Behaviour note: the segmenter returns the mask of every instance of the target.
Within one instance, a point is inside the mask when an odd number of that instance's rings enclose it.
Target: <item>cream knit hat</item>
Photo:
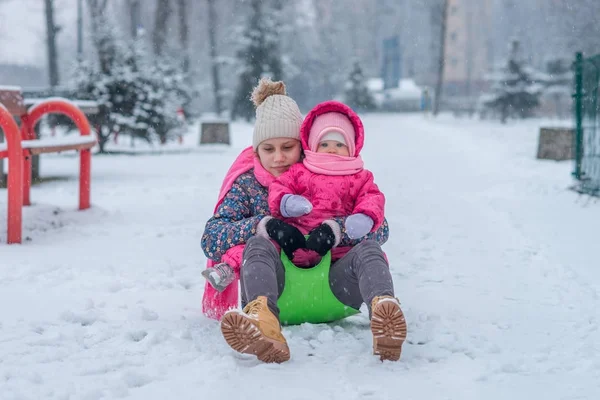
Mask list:
[[[268,78],[262,78],[259,82],[258,86],[254,88],[251,98],[256,107],[256,118],[253,135],[253,147],[255,151],[262,141],[273,138],[291,138],[300,140],[300,129],[303,119],[298,106],[292,98],[286,95],[285,84],[281,81],[273,82]]]

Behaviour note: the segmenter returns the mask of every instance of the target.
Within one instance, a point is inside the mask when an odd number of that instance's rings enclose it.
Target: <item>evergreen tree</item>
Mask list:
[[[180,124],[176,110],[184,104],[187,91],[181,71],[164,57],[160,57],[151,61],[151,55],[142,35],[128,45],[118,39],[113,30],[103,26],[94,32],[101,63],[96,67],[84,61],[77,65],[72,82],[78,98],[95,100],[99,103],[100,113],[95,122],[98,132],[100,152],[103,152],[106,144],[112,134],[121,133],[144,139],[149,142],[157,140],[165,144],[169,136]]]
[[[139,130],[159,139],[160,143],[165,143],[181,130],[180,122],[178,118],[177,111],[185,105],[190,100],[189,89],[185,84],[185,75],[177,63],[177,58],[160,58],[145,74],[146,76],[139,82],[145,86],[140,88],[138,102],[134,113]]]
[[[249,121],[254,117],[254,107],[249,98],[253,88],[262,76],[268,76],[274,81],[282,79],[282,64],[279,43],[279,12],[268,2],[261,0],[250,0],[251,9],[241,35],[240,47],[237,52],[237,56],[240,66],[238,74],[238,83],[232,106],[231,118],[242,117]]]
[[[538,107],[540,103],[539,99],[544,87],[542,83],[544,79],[543,75],[526,64],[519,53],[519,42],[514,40],[511,44],[511,49],[505,65],[493,73],[489,78],[490,82],[491,94],[487,96],[484,106],[500,116],[502,123],[505,123],[508,117],[526,118],[532,116],[534,110]]]
[[[346,103],[356,111],[371,111],[375,109],[376,105],[373,97],[366,85],[365,78],[361,68],[358,62],[356,62],[349,76],[344,97]]]

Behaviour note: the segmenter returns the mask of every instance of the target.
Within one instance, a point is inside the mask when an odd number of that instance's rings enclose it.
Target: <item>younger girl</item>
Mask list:
[[[351,239],[359,239],[379,228],[383,222],[385,198],[374,182],[373,174],[364,168],[360,153],[364,140],[364,129],[360,117],[349,107],[337,101],[328,101],[318,105],[309,113],[302,126],[300,134],[305,157],[302,163],[295,164],[287,172],[276,179],[269,187],[269,205],[272,217],[280,219],[298,228],[303,234],[307,234],[306,247],[322,256],[340,243],[341,227],[332,217],[346,217],[344,227],[347,234]],[[266,236],[260,229],[262,224],[268,224],[268,219],[259,224],[257,234]],[[338,259],[334,251],[333,260]]]

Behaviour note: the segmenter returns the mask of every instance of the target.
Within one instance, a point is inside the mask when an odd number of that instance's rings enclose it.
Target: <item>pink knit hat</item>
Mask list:
[[[309,150],[315,152],[317,151],[318,144],[330,133],[338,133],[342,135],[345,143],[348,147],[349,153],[351,157],[355,156],[355,137],[356,135],[354,127],[349,118],[344,114],[337,112],[327,112],[316,117],[310,129],[308,141]]]

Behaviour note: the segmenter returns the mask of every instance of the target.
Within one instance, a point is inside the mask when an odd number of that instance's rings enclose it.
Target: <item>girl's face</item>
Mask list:
[[[317,148],[317,153],[326,153],[349,157],[349,151],[348,146],[340,142],[333,140],[326,140],[321,142],[320,142]]]
[[[257,149],[257,153],[262,166],[276,178],[285,172],[294,164],[300,161],[301,154],[302,154],[300,141],[296,139],[286,138],[271,138],[260,143]]]

